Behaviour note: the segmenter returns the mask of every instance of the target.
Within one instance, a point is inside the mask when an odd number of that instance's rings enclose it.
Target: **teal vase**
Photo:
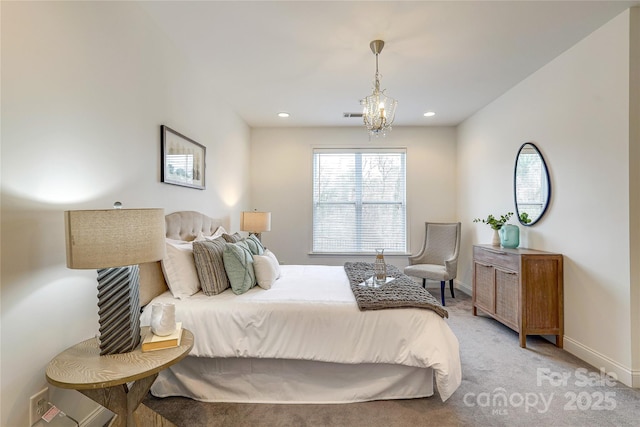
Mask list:
[[[499,231],[500,241],[501,246],[505,248],[517,248],[519,245],[519,227],[515,225],[509,224],[504,224]]]

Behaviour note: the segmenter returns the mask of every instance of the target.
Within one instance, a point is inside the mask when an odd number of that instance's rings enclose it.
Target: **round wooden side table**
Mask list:
[[[190,331],[183,329],[180,346],[172,348],[147,352],[142,352],[140,346],[133,351],[126,353],[100,356],[99,344],[97,338],[88,339],[69,348],[56,356],[46,368],[46,377],[48,382],[57,387],[77,390],[116,414],[109,427],[137,426],[133,415],[150,388],[160,371],[178,362],[187,356],[193,346],[194,336]],[[148,331],[148,327],[143,327],[141,334],[144,337]],[[131,388],[127,385],[133,381]]]

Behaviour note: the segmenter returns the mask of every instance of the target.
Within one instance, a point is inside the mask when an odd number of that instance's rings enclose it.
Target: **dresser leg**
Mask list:
[[[562,349],[563,347],[563,335],[561,334],[557,335],[556,336],[556,345],[557,347]]]
[[[522,333],[519,334],[520,347],[522,348],[526,348],[526,335]]]

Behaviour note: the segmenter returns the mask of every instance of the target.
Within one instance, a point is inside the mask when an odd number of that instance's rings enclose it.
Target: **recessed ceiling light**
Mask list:
[[[290,114],[287,112],[279,112],[277,115],[282,118],[286,118],[290,117]]]
[[[424,117],[430,117],[435,116],[436,113],[434,112],[425,112],[424,115]]]

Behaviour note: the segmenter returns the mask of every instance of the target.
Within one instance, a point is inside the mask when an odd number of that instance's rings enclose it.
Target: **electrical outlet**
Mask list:
[[[48,388],[44,388],[44,389],[32,396],[31,395],[30,402],[29,425],[32,426],[44,415],[48,408],[49,394]]]

